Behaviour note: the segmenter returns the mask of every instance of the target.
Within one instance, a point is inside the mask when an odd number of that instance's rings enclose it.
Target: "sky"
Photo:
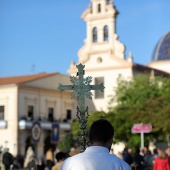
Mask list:
[[[61,1],[57,0],[0,0],[0,77],[34,74],[44,72],[58,72],[64,74],[68,74],[67,71],[69,68],[72,60],[78,61],[78,51],[84,43],[84,39],[86,38],[86,24],[82,18],[81,20],[81,15],[88,6],[91,0],[65,0]],[[170,30],[170,0],[114,0],[114,4],[119,12],[116,23],[116,32],[119,36],[119,40],[126,46],[125,56],[126,58],[131,50],[135,63],[146,65],[150,62],[153,51],[159,39]]]

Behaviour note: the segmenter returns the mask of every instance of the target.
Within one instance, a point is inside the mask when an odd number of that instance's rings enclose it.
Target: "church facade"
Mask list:
[[[125,59],[125,53],[124,55],[125,48],[124,44],[118,40],[118,36],[116,33],[116,17],[118,13],[114,5],[112,0],[91,0],[91,3],[87,9],[83,13],[81,17],[86,23],[86,37],[84,41],[84,45],[80,49],[78,53],[78,63],[85,65],[85,76],[93,76],[93,84],[98,84],[103,83],[105,87],[104,93],[98,92],[100,91],[93,92],[93,98],[92,102],[88,100],[87,102],[89,106],[90,112],[97,110],[102,110],[107,112],[110,100],[110,95],[114,95],[114,89],[117,84],[117,79],[120,75],[126,79],[130,79],[134,76],[140,73],[148,73],[150,74],[154,72],[154,75],[163,75],[161,74],[170,75],[164,70],[160,70],[156,67],[150,67],[138,64],[133,62],[133,58],[130,53],[127,59]],[[68,71],[72,75],[76,75],[76,64],[72,62]]]

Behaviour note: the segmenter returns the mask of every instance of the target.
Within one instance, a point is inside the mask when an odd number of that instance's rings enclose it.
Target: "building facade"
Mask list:
[[[54,144],[51,138],[52,129],[52,125],[55,123],[59,125],[60,135],[62,135],[62,132],[70,130],[70,126],[69,122],[76,118],[76,112],[77,100],[70,100],[71,96],[71,92],[68,91],[61,93],[58,92],[57,87],[59,83],[70,84],[69,76],[56,73],[41,73],[43,74],[28,75],[24,76],[10,77],[0,78],[0,118],[1,116],[0,125],[1,142],[0,144],[4,147],[8,147],[11,153],[15,155],[19,154],[24,156],[27,149],[30,144],[34,149],[38,157],[42,156],[50,146]],[[41,132],[40,137],[38,143],[33,142],[33,135],[32,128],[35,121],[40,123]]]

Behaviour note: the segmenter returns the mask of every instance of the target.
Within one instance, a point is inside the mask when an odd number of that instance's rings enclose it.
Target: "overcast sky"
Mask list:
[[[86,37],[86,23],[81,19],[81,15],[88,6],[90,0],[65,0],[61,1],[57,0],[0,0],[0,77],[30,74],[44,72],[58,72],[66,74],[72,60],[78,61],[77,52],[83,44],[83,42]],[[128,56],[129,51],[131,51],[135,62],[141,64],[145,65],[149,63],[154,49],[159,39],[170,30],[170,0],[114,0],[114,4],[119,12],[117,19],[117,33],[121,42],[125,44],[126,48],[125,56]]]

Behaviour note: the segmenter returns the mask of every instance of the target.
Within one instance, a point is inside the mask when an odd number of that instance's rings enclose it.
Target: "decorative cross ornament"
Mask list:
[[[78,103],[77,111],[77,115],[76,115],[79,121],[79,126],[81,130],[78,135],[78,142],[81,148],[81,152],[83,152],[86,148],[87,144],[87,140],[86,135],[87,137],[87,131],[86,127],[88,116],[88,107],[85,107],[85,97],[89,98],[87,99],[92,99],[92,95],[91,90],[99,90],[102,92],[104,91],[104,87],[102,82],[100,85],[90,85],[90,84],[92,81],[92,77],[90,76],[84,78],[84,69],[85,65],[80,64],[75,66],[78,68],[77,77],[73,76],[70,76],[70,81],[71,81],[73,85],[65,85],[59,84],[58,88],[57,89],[61,92],[67,90],[73,90],[72,94],[72,98],[76,98],[77,97],[79,98]]]

